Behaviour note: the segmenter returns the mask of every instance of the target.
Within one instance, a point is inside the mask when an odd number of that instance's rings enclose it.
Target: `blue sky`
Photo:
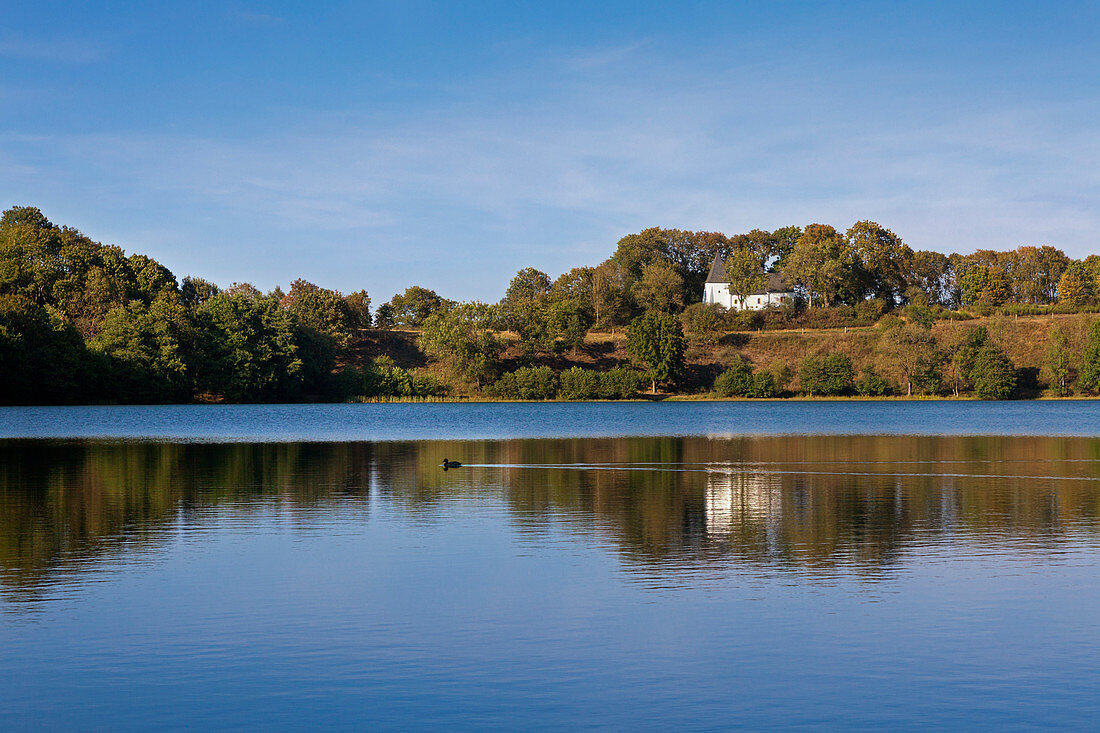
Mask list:
[[[0,30],[0,207],[28,203],[99,240],[153,255],[177,273],[272,287],[300,276],[344,292],[366,287],[377,305],[413,283],[455,298],[499,299],[514,271],[532,265],[552,274],[605,259],[623,234],[654,226],[738,232],[818,221],[844,227],[865,217],[889,226],[913,246],[947,252],[1050,243],[1077,257],[1100,249],[1100,6],[1095,3],[587,2],[410,2],[392,3],[8,2]]]

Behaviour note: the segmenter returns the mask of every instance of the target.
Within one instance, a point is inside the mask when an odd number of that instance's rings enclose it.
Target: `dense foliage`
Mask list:
[[[980,250],[966,255],[913,250],[893,232],[873,221],[859,221],[845,231],[821,223],[739,234],[652,228],[621,238],[610,258],[593,267],[577,267],[555,278],[535,268],[520,269],[497,304],[457,303],[415,284],[372,311],[365,289],[346,295],[300,279],[266,294],[246,283],[222,288],[199,277],[177,277],[150,257],[96,242],[74,229],[53,224],[35,207],[14,207],[0,215],[0,403],[263,401],[415,398],[484,393],[510,399],[620,399],[636,396],[644,377],[650,389],[698,390],[731,397],[972,394],[985,400],[1036,394],[1039,377],[1053,395],[1100,394],[1100,325],[1053,326],[1040,367],[1017,368],[1002,335],[980,327],[949,338],[932,329],[937,322],[986,316],[1100,311],[1100,255],[1075,261],[1051,246],[1025,246],[1009,251]],[[875,329],[874,353],[851,356],[817,347],[764,368],[735,352],[747,331],[852,328]],[[731,292],[741,297],[761,290],[769,272],[781,272],[795,292],[794,301],[762,311],[731,311],[698,301],[714,257],[723,262]],[[362,352],[363,334],[412,329],[417,345],[399,366],[377,350]],[[629,368],[620,352],[609,361],[607,348],[625,329]],[[592,330],[613,334],[592,340]]]
[[[0,225],[0,403],[142,402],[185,402],[201,397],[234,401],[274,401],[346,398],[348,383],[333,373],[337,357],[348,345],[355,330],[369,322],[369,298],[364,290],[347,296],[298,279],[287,293],[264,294],[246,283],[223,290],[199,278],[185,278],[180,284],[168,269],[144,255],[125,256],[119,248],[99,244],[72,229],[54,226],[36,208],[18,207],[4,213]]]

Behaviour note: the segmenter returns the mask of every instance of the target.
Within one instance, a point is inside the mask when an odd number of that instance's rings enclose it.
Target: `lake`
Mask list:
[[[1100,402],[884,402],[352,405],[0,409],[0,717],[6,729],[289,728],[383,729],[764,728],[1093,728],[1100,713]],[[443,457],[465,465],[443,472]]]

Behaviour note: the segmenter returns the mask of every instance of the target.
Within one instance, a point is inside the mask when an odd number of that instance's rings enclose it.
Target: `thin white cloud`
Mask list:
[[[0,37],[0,56],[22,60],[80,64],[92,63],[101,60],[106,54],[105,49],[97,44],[82,40],[57,38],[45,39],[5,35]]]
[[[317,115],[310,121],[249,138],[155,134],[0,136],[0,181],[17,169],[23,183],[0,183],[0,192],[26,202],[36,190],[94,196],[97,206],[122,212],[152,207],[170,230],[192,230],[197,240],[242,250],[231,279],[286,279],[299,273],[352,290],[355,270],[387,262],[381,291],[398,290],[414,276],[447,279],[451,296],[496,298],[509,273],[530,264],[555,272],[607,257],[620,235],[652,225],[734,232],[821,221],[843,227],[867,217],[889,226],[915,247],[946,251],[1050,242],[1079,257],[1094,248],[1100,213],[1092,204],[1100,193],[1100,149],[1089,123],[1098,110],[1091,101],[1037,107],[1024,102],[978,110],[913,91],[908,109],[879,109],[872,90],[847,88],[821,79],[793,81],[788,70],[766,72],[758,66],[705,74],[667,65],[596,81],[586,74],[559,81],[554,93],[519,103],[494,104],[474,94],[460,103],[380,117]],[[280,252],[280,258],[246,256],[256,250]],[[343,261],[325,276],[326,259]]]

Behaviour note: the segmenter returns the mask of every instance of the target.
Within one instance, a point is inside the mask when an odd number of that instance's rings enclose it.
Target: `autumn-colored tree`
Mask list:
[[[856,223],[846,233],[847,241],[858,259],[861,295],[879,298],[892,305],[900,301],[907,285],[905,275],[912,252],[895,233],[875,222],[864,220]]]
[[[1094,281],[1083,262],[1073,262],[1064,272],[1058,282],[1057,291],[1058,300],[1062,303],[1074,308],[1083,306],[1092,302],[1095,298]]]
[[[680,317],[683,330],[690,343],[706,346],[713,346],[717,344],[725,330],[724,308],[720,305],[708,303],[693,303],[685,308]]]
[[[920,250],[912,252],[902,264],[903,271],[902,276],[908,287],[904,299],[912,301],[912,296],[908,288],[915,288],[920,292],[924,293],[927,299],[926,305],[940,304],[948,306],[951,302],[950,286],[951,274],[951,260],[945,255],[938,252]]]
[[[638,306],[644,310],[669,313],[683,308],[683,279],[672,265],[661,259],[647,265],[632,290],[633,297]]]
[[[807,226],[787,260],[785,272],[790,280],[802,287],[806,294],[808,302],[811,308],[817,299],[826,307],[841,302],[845,299],[854,300],[858,294],[859,280],[858,261],[854,251],[850,248],[842,235],[829,225],[813,224]]]

